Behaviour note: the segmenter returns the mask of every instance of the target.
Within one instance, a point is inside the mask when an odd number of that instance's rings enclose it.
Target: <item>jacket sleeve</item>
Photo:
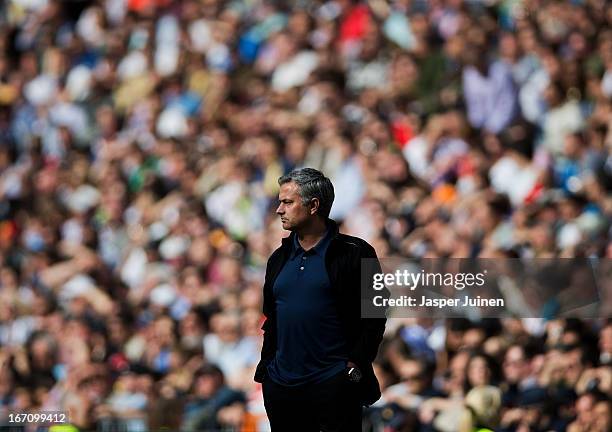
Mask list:
[[[263,382],[266,374],[266,368],[270,361],[274,358],[277,347],[277,330],[275,302],[273,296],[270,278],[270,269],[274,256],[273,254],[268,261],[266,269],[266,273],[263,291],[263,312],[265,319],[261,329],[264,330],[262,351],[261,352],[261,359],[257,367],[255,375],[255,381],[259,382]]]
[[[385,329],[386,322],[386,318],[365,318],[361,317],[359,321],[360,328],[359,335],[349,354],[349,360],[354,362],[362,369],[373,362],[377,355],[379,346],[382,341]],[[373,247],[366,243],[360,250],[359,259],[360,277],[366,280],[359,280],[360,289],[361,291],[361,284],[367,281],[373,281],[373,273],[382,273],[381,266],[375,251]],[[365,295],[361,296],[360,301],[371,301],[374,294],[373,290],[367,289]],[[376,291],[376,295],[380,295],[385,298],[389,298],[390,294],[386,287],[380,291]]]

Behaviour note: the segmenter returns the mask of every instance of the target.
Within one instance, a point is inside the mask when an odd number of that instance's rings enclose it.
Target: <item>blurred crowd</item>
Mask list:
[[[234,0],[6,0],[0,3],[0,416],[25,410],[66,411],[74,428],[105,431],[186,430],[267,431],[260,385],[252,381],[261,343],[261,289],[266,260],[285,235],[275,215],[279,177],[297,166],[320,168],[334,182],[336,198],[330,217],[342,223],[341,231],[367,239],[380,256],[429,257],[612,258],[612,3],[602,0],[332,0],[328,1]],[[606,432],[611,428],[612,347],[612,309],[609,304],[598,319],[391,320],[376,365],[384,397],[363,414],[367,431],[447,431],[464,430]]]

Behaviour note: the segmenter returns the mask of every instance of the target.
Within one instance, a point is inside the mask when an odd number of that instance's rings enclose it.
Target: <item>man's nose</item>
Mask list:
[[[281,204],[277,207],[276,212],[277,214],[282,215],[284,212],[284,206]]]

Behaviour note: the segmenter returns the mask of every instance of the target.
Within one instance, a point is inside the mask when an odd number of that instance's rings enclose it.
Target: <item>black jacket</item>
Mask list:
[[[349,360],[357,364],[363,375],[359,385],[362,404],[369,405],[373,403],[380,397],[379,384],[373,372],[372,365],[383,337],[386,319],[369,319],[361,318],[361,285],[362,259],[367,258],[374,259],[367,262],[371,265],[364,266],[365,277],[371,282],[372,276],[368,273],[381,272],[375,250],[365,240],[339,233],[337,224],[329,218],[328,223],[332,230],[332,236],[325,258],[325,265],[336,300],[338,312],[349,348]],[[262,383],[267,373],[266,367],[274,357],[277,349],[277,325],[273,285],[289,256],[292,249],[294,232],[288,238],[284,238],[281,246],[273,252],[267,263],[264,287],[264,297],[263,310],[266,320],[263,325],[264,337],[261,358],[255,373],[255,381]]]

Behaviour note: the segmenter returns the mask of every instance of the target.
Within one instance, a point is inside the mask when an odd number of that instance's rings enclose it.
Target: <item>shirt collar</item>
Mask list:
[[[331,238],[332,229],[328,226],[325,234],[311,250],[315,253],[319,255],[323,256],[325,249]],[[299,253],[304,252],[304,250],[300,244],[298,240],[298,236],[294,234],[293,237],[293,244],[292,242],[293,247],[291,255],[292,259],[296,257]]]

